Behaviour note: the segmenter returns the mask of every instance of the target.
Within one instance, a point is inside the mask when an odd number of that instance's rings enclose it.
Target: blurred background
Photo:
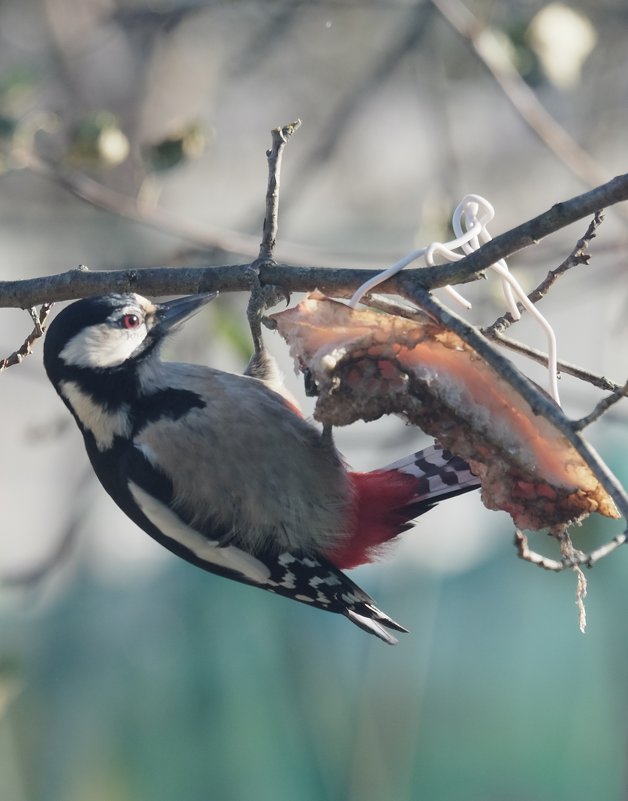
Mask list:
[[[511,521],[467,495],[427,514],[382,563],[352,573],[384,610],[412,630],[392,649],[338,618],[203,573],[162,551],[119,512],[91,475],[79,433],[44,377],[39,342],[32,357],[1,375],[2,426],[0,469],[0,795],[3,801],[411,801],[572,801],[628,798],[627,590],[628,558],[621,549],[589,572],[588,632],[578,632],[574,575],[546,573],[516,559]],[[270,128],[301,118],[304,124],[285,151],[278,257],[296,264],[386,266],[417,246],[448,237],[451,211],[466,192],[481,192],[496,206],[495,235],[628,168],[628,7],[619,0],[573,3],[386,0],[182,2],[164,0],[4,0],[0,4],[0,279],[16,279],[61,272],[82,263],[95,269],[241,263],[255,257],[260,237]],[[573,269],[541,305],[557,332],[560,356],[622,384],[626,380],[628,211],[612,208],[591,247],[591,264]],[[169,356],[240,371],[249,355],[244,295],[223,296],[173,341]],[[427,443],[422,433],[391,419],[338,431],[338,446],[357,469],[375,468]],[[512,259],[510,266],[528,290],[560,263],[588,226],[584,220]],[[628,414],[624,402],[589,429],[589,437],[624,483],[628,480]],[[468,319],[486,325],[504,310],[500,288],[493,279],[463,289],[475,305]],[[560,386],[566,413],[582,417],[601,398],[601,391],[563,375]],[[16,349],[33,326],[26,312],[5,309],[0,316],[0,357]],[[621,523],[591,519],[574,534],[578,548],[595,548],[621,531]],[[266,335],[296,395],[304,394],[281,341]],[[512,334],[536,347],[545,347],[540,329],[524,320]],[[530,545],[552,554],[547,536],[536,534]],[[530,375],[545,384],[543,369],[519,360]]]

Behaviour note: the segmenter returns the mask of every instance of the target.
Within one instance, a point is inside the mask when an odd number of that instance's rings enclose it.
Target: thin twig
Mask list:
[[[554,270],[550,270],[545,278],[527,297],[534,305],[544,298],[549,290],[559,278],[574,266],[589,263],[590,255],[585,252],[589,243],[596,235],[597,230],[604,218],[601,211],[597,211],[593,219],[589,224],[584,236],[580,238],[567,258]],[[495,334],[500,334],[515,322],[512,313],[508,312],[501,316],[492,324],[481,331],[489,338],[495,338]],[[523,305],[518,303],[519,312],[525,311]]]
[[[272,147],[267,151],[268,167],[268,180],[266,198],[266,213],[263,226],[263,236],[259,252],[259,261],[268,261],[273,258],[276,242],[278,226],[279,192],[280,184],[281,164],[284,150],[289,138],[299,129],[302,120],[298,119],[294,122],[271,130],[272,140]]]
[[[555,560],[533,551],[529,547],[528,537],[520,530],[516,528],[514,536],[514,542],[519,557],[523,560],[549,571],[556,572],[561,572],[568,566],[562,561]]]
[[[558,360],[557,365],[559,372],[565,373],[588,383],[600,389],[614,392],[621,390],[621,386],[605,377],[597,375],[572,363]],[[548,365],[548,359],[547,354],[530,346],[499,334],[495,334],[490,336],[483,332],[493,341],[498,343],[508,349],[526,356],[532,360],[547,367]]]
[[[42,305],[38,314],[34,307],[30,307],[28,310],[34,325],[32,332],[27,336],[21,347],[7,357],[0,359],[0,374],[9,367],[21,363],[23,359],[32,353],[32,347],[35,341],[43,335],[45,329],[44,324],[52,307],[52,303],[45,302]]]
[[[591,567],[621,546],[625,544],[628,538],[626,534],[616,535],[612,540],[589,553],[576,551],[578,557],[571,556],[568,560],[564,556],[560,562],[540,554],[530,549],[528,539],[524,533],[517,529],[515,533],[515,544],[520,558],[549,571],[558,572],[578,566]]]
[[[255,353],[254,359],[260,368],[266,361],[265,352],[262,334],[262,316],[266,308],[277,303],[277,287],[260,282],[260,272],[264,267],[275,263],[273,258],[278,231],[279,195],[283,152],[289,139],[300,127],[301,121],[297,120],[282,127],[277,127],[271,131],[272,143],[271,147],[266,153],[268,165],[268,176],[265,202],[266,208],[258,259],[252,264],[249,271],[250,281],[250,296],[247,308],[247,317],[253,341]],[[286,293],[282,288],[278,294],[285,297]]]
[[[628,397],[628,381],[624,386],[619,388],[610,395],[600,400],[594,408],[592,412],[579,420],[572,422],[572,427],[578,431],[589,425],[600,417],[610,408],[621,399]]]

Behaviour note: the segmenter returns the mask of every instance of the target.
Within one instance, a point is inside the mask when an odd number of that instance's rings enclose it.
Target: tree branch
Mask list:
[[[14,281],[0,281],[0,307],[27,308],[48,301],[59,301],[112,292],[136,292],[153,296],[215,291],[249,291],[251,263],[239,265],[202,267],[126,269],[117,271],[67,271],[58,275]],[[476,279],[478,274],[493,263],[537,242],[547,236],[606,207],[628,200],[628,174],[624,174],[592,190],[555,205],[545,212],[484,244],[481,248],[455,263],[404,271],[382,284],[379,291],[403,295],[414,288],[435,289],[449,284],[464,283]],[[338,297],[350,297],[358,286],[370,277],[377,275],[379,271],[279,264],[264,264],[259,271],[260,283],[279,286],[286,292],[304,292],[317,288],[326,293]]]

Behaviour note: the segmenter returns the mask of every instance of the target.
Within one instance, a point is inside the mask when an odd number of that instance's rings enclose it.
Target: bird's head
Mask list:
[[[80,300],[64,308],[49,326],[44,345],[44,365],[52,381],[61,372],[74,369],[103,372],[131,365],[149,355],[162,340],[176,327],[194,314],[215,297],[217,293],[212,293],[181,298],[158,304],[134,293],[112,294]]]

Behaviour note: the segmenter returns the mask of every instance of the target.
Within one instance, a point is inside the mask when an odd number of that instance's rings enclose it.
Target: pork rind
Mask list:
[[[518,527],[532,530],[580,520],[592,512],[615,518],[619,517],[614,503],[577,451],[559,430],[547,420],[534,414],[529,404],[492,367],[454,333],[428,319],[422,322],[368,310],[358,310],[314,292],[296,307],[272,316],[299,368],[313,380],[319,393],[314,417],[325,423],[344,426],[358,419],[373,420],[385,414],[398,413],[466,460],[482,482],[482,500],[488,508],[508,511]]]

